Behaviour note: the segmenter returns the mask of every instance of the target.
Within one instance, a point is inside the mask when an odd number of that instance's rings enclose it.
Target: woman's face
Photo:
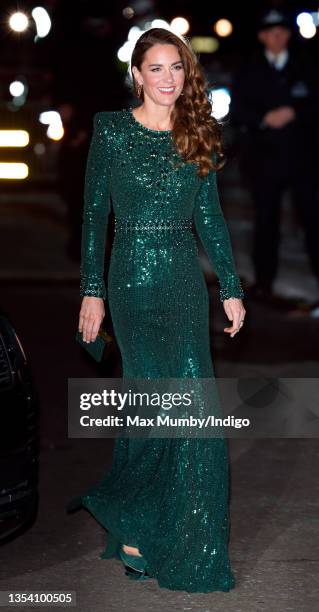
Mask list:
[[[139,85],[143,85],[144,98],[148,97],[155,103],[160,105],[169,106],[175,103],[183,89],[185,74],[183,64],[177,47],[172,44],[155,44],[145,53],[140,72],[135,65],[132,69],[135,79]]]

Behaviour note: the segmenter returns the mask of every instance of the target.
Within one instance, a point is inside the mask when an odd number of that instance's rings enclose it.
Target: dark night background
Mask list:
[[[26,128],[31,140],[25,149],[0,148],[0,161],[23,161],[29,165],[29,177],[19,181],[0,179],[0,307],[13,324],[25,350],[39,397],[39,509],[34,524],[4,543],[0,551],[0,590],[77,591],[77,610],[128,610],[190,610],[234,612],[292,612],[314,610],[318,604],[318,444],[316,438],[229,440],[232,482],[230,555],[239,586],[230,594],[214,593],[203,596],[162,591],[152,582],[139,587],[127,583],[119,561],[100,561],[99,555],[105,543],[105,530],[84,511],[68,516],[64,510],[67,502],[101,477],[111,461],[112,441],[68,438],[68,378],[121,376],[121,358],[118,350],[103,365],[96,364],[74,340],[81,301],[79,292],[80,237],[85,164],[94,113],[100,110],[117,110],[136,102],[126,82],[126,65],[117,60],[117,52],[127,39],[129,28],[156,18],[170,19],[182,15],[191,23],[186,37],[214,35],[213,24],[218,18],[228,18],[234,25],[233,35],[222,40],[216,53],[199,55],[211,85],[231,89],[235,73],[256,50],[256,22],[261,9],[271,7],[288,10],[294,22],[298,12],[319,10],[317,2],[213,2],[137,0],[132,2],[83,0],[51,0],[42,2],[53,22],[48,37],[34,42],[34,27],[19,35],[10,30],[7,17],[15,10],[30,12],[36,2],[0,2],[0,129]],[[284,378],[318,378],[318,316],[309,316],[309,305],[319,300],[319,290],[307,257],[302,231],[287,192],[282,203],[280,265],[276,286],[278,301],[266,302],[253,299],[247,290],[245,328],[231,341],[223,331],[228,322],[219,300],[216,278],[202,250],[200,254],[208,284],[211,307],[211,349],[217,377]],[[235,258],[244,289],[254,280],[250,256],[254,206],[239,165],[238,134],[225,117],[225,141],[230,161],[220,173],[219,190],[232,241]],[[51,110],[60,111],[65,134],[58,142],[47,137],[46,126],[39,122],[39,114]],[[319,72],[319,34],[308,40],[302,39],[295,25],[292,46],[308,56]],[[13,107],[9,87],[12,81],[23,77],[29,86],[26,101],[19,107]],[[113,221],[110,217],[106,255],[106,272],[112,243]],[[126,20],[121,11],[127,6],[135,8],[135,17]],[[106,304],[106,328],[112,333],[112,324]],[[315,138],[316,124],[308,137]]]

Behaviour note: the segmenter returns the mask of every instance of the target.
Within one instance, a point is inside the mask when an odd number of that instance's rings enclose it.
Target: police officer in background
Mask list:
[[[292,29],[287,14],[273,9],[262,13],[258,29],[258,38],[263,48],[241,68],[234,80],[230,116],[233,125],[240,126],[245,144],[242,168],[248,175],[255,207],[255,221],[253,251],[253,260],[255,275],[255,283],[251,289],[253,294],[262,298],[273,298],[273,284],[277,273],[280,232],[280,205],[284,189],[290,187],[296,212],[305,234],[305,242],[311,266],[319,285],[319,246],[318,159],[318,120],[319,98],[317,74],[309,59],[301,53],[288,48]]]

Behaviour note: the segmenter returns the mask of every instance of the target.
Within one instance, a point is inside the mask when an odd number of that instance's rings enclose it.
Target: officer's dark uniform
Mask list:
[[[260,50],[239,72],[233,83],[231,111],[231,122],[243,128],[243,139],[245,155],[242,164],[251,182],[253,196],[256,209],[253,259],[255,270],[255,279],[259,286],[270,289],[275,278],[278,266],[278,249],[280,234],[280,203],[283,191],[287,186],[291,187],[294,202],[298,216],[305,230],[306,245],[313,271],[319,281],[319,206],[317,194],[319,173],[318,160],[318,108],[319,96],[317,72],[306,57],[297,52],[289,51],[288,61],[280,70],[271,65],[265,55],[264,50]],[[295,110],[296,118],[285,126],[277,129],[263,126],[262,119],[267,112],[281,106],[291,106]]]

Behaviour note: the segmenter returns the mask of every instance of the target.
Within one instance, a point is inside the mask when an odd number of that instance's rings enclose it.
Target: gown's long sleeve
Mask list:
[[[108,220],[110,209],[111,171],[111,141],[107,123],[107,113],[99,112],[94,115],[94,127],[87,159],[84,189],[84,203],[82,221],[81,255],[80,276],[80,295],[106,298],[106,290],[104,278],[105,245]]]
[[[193,217],[196,230],[219,280],[220,288],[220,299],[223,303],[224,300],[232,297],[243,298],[244,294],[236,269],[233,256],[231,242],[228,228],[221,208],[216,178],[216,171],[210,170],[209,174],[202,179],[202,183],[196,197]]]

